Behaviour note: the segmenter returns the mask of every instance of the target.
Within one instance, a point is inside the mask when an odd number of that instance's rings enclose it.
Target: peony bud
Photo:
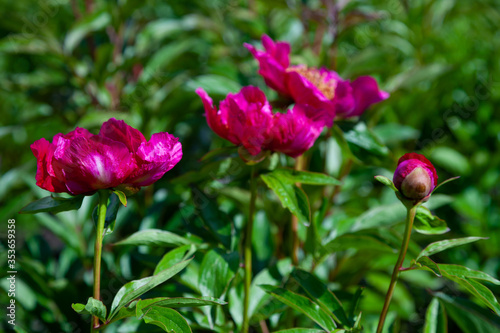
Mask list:
[[[394,174],[393,180],[394,184],[401,194],[408,199],[418,201],[422,200],[431,193],[437,184],[437,174],[435,169],[431,162],[426,159],[423,155],[414,153],[409,153],[404,155],[399,159],[397,168]]]

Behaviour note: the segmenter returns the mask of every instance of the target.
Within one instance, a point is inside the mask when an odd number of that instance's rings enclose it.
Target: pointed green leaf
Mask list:
[[[112,319],[117,314],[120,309],[138,297],[162,283],[163,283],[178,273],[186,267],[192,259],[190,259],[179,263],[152,276],[129,282],[122,287],[116,294],[111,306],[110,314],[108,320]]]
[[[322,283],[319,279],[312,274],[303,270],[297,269],[292,272],[292,276],[306,292],[313,302],[317,303],[326,313],[331,313],[334,320],[335,320],[340,324],[351,328],[352,324],[348,319],[344,310],[342,304],[334,294],[334,293],[329,290],[326,285]]]
[[[442,272],[448,274],[446,275],[455,276],[460,278],[477,279],[487,281],[496,285],[500,285],[500,281],[485,273],[480,271],[473,270],[467,267],[451,264],[439,264],[439,267]]]
[[[293,184],[298,183],[310,185],[339,185],[342,183],[340,181],[328,175],[321,173],[306,171],[300,171],[292,169],[284,168],[274,169],[270,174],[275,177],[280,178],[283,182]]]
[[[106,308],[102,302],[91,297],[90,296],[86,305],[85,305],[78,303],[74,303],[73,302],[72,307],[77,313],[84,314],[89,314],[97,317],[103,322],[105,322],[106,318],[106,312],[107,312]]]
[[[218,298],[225,294],[239,267],[239,257],[238,252],[226,253],[221,249],[216,248],[206,253],[201,264],[199,272],[199,289],[202,295],[210,296]]]
[[[147,229],[136,232],[127,238],[115,244],[116,245],[132,245],[137,246],[141,245],[152,246],[166,246],[164,247],[178,246],[191,244],[191,241],[185,238],[171,232],[163,230],[155,229]]]
[[[319,305],[314,303],[308,298],[285,289],[268,285],[261,285],[260,287],[280,301],[294,309],[302,313],[318,324],[321,327],[329,332],[335,329],[336,325],[331,316],[322,309]]]
[[[146,323],[158,326],[162,329],[167,332],[180,333],[192,333],[191,329],[188,324],[186,320],[176,311],[172,309],[168,308],[160,307],[151,307],[144,316],[143,319]]]
[[[375,179],[385,185],[389,187],[395,191],[395,192],[399,192],[397,188],[395,186],[393,182],[388,178],[384,176],[378,175],[374,177],[376,178]]]
[[[433,298],[427,309],[426,313],[425,322],[423,333],[448,333],[447,324],[447,319],[445,311],[443,306],[439,302],[438,298]]]
[[[194,307],[218,305],[226,305],[227,303],[216,298],[210,297],[189,298],[185,297],[176,297],[172,298],[166,297],[159,297],[157,298],[147,299],[138,301],[136,308],[137,315],[138,317],[142,315],[147,312],[149,308],[158,306],[171,308],[190,307]]]
[[[460,278],[452,275],[442,274],[447,278],[457,283],[464,288],[481,301],[498,315],[500,315],[500,306],[494,294],[486,287],[477,281],[473,279],[465,278]]]
[[[307,328],[293,328],[291,329],[287,329],[274,332],[275,333],[323,333],[326,331],[324,330],[313,329]],[[337,330],[333,331],[336,332],[336,331]]]
[[[136,304],[139,302],[136,300],[134,301],[133,301],[128,305],[121,308],[118,312],[108,323],[110,323],[126,318],[131,317],[135,317],[136,315]]]
[[[345,234],[338,237],[332,240],[323,246],[324,251],[323,255],[336,252],[343,251],[350,249],[365,250],[374,250],[384,252],[394,252],[395,250],[391,246],[372,236],[364,234],[356,234]]]
[[[425,256],[418,259],[417,263],[426,268],[435,274],[436,276],[441,277],[442,275],[440,268],[440,265],[437,264],[427,256]]]
[[[470,243],[483,239],[488,239],[484,237],[464,237],[466,238],[452,239],[435,242],[430,244],[425,248],[421,251],[416,260],[424,256],[430,256],[434,254],[438,253],[450,248]]]
[[[21,209],[20,214],[34,214],[42,212],[49,212],[55,214],[60,212],[74,210],[78,210],[82,203],[84,196],[77,196],[69,198],[58,197],[48,196],[30,203]]]
[[[114,190],[113,192],[119,199],[119,200],[123,206],[127,206],[127,198],[124,192],[118,190]]]
[[[291,183],[287,178],[273,173],[270,173],[261,175],[261,177],[268,187],[273,190],[280,200],[283,206],[284,207],[289,209],[291,213],[295,215],[302,222],[310,222],[310,209],[308,200],[304,192],[293,183]]]
[[[185,245],[172,250],[166,253],[157,265],[155,269],[154,274],[156,274],[170,267],[176,263],[186,260],[193,255],[196,251],[196,246],[192,244],[190,245]]]
[[[428,208],[422,206],[418,206],[413,227],[418,232],[422,234],[433,235],[446,233],[450,230],[447,225],[445,221],[436,216],[434,216]]]
[[[500,318],[489,311],[465,299],[451,296],[439,292],[434,294],[445,307],[447,313],[464,333],[481,333],[500,332]]]

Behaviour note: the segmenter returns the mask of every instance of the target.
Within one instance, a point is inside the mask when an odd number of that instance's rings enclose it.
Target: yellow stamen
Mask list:
[[[333,79],[328,79],[326,72],[321,73],[319,69],[313,68],[309,68],[306,66],[294,66],[286,69],[287,72],[296,72],[305,78],[315,86],[319,90],[320,90],[327,99],[332,100],[335,95],[335,89],[337,85],[337,81]]]

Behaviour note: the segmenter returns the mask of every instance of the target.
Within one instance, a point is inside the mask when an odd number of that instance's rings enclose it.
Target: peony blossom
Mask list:
[[[263,92],[258,87],[248,86],[236,94],[229,94],[220,104],[219,108],[215,107],[212,100],[202,88],[198,88],[196,92],[201,98],[205,108],[208,125],[216,134],[238,146],[242,146],[251,155],[255,156],[267,151],[282,152],[292,157],[296,157],[302,154],[312,146],[320,134],[323,126],[322,122],[316,120],[309,115],[312,111],[310,107],[297,104],[285,113],[273,113],[272,109]]]
[[[91,194],[100,189],[113,188],[126,188],[135,192],[142,186],[150,185],[159,179],[169,170],[178,163],[182,156],[182,148],[177,138],[165,132],[154,134],[148,142],[141,132],[129,126],[123,121],[112,118],[103,124],[99,134],[95,135],[82,128],[77,128],[66,135],[60,134],[55,135],[51,143],[43,138],[36,141],[31,145],[32,152],[37,159],[37,169],[36,180],[38,186],[52,192],[66,192],[74,195],[83,194]]]
[[[327,126],[331,126],[335,117],[347,118],[361,115],[370,105],[381,101],[389,97],[389,93],[379,90],[376,80],[369,76],[363,76],[356,79],[352,82],[343,79],[335,72],[324,68],[320,69],[303,65],[290,66],[290,45],[285,42],[274,42],[268,35],[263,35],[261,40],[265,50],[259,50],[249,44],[244,45],[259,62],[259,74],[263,76],[267,85],[281,94],[290,97],[297,103],[309,105],[316,108]]]
[[[438,177],[435,169],[431,162],[424,157],[423,155],[415,153],[407,153],[400,158],[395,172],[393,178],[394,185],[407,199],[414,200],[419,200],[423,199],[433,191],[437,184]]]

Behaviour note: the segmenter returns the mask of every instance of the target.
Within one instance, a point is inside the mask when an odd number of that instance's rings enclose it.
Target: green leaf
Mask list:
[[[480,300],[498,315],[500,315],[500,306],[495,296],[491,290],[477,281],[473,279],[465,278],[460,278],[452,276],[446,276],[456,282],[463,287]]]
[[[159,307],[151,307],[144,316],[143,319],[146,323],[158,326],[162,329],[167,332],[182,333],[190,333],[192,332],[187,322],[178,312],[174,310],[169,308]]]
[[[344,139],[348,142],[350,147],[353,152],[358,151],[358,153],[362,155],[362,151],[359,151],[361,149],[378,156],[388,156],[389,150],[386,146],[381,143],[380,139],[375,136],[367,127],[365,123],[359,122],[353,129],[345,133],[344,134]]]
[[[416,263],[422,265],[420,266],[426,268],[435,274],[436,276],[441,277],[442,275],[440,268],[441,267],[428,257],[426,256],[419,258],[417,262],[416,260]]]
[[[450,230],[447,226],[446,222],[438,217],[432,214],[428,208],[422,206],[418,206],[413,227],[418,232],[422,234],[431,235],[442,234],[447,232]]]
[[[218,298],[225,294],[229,287],[230,282],[233,280],[239,267],[239,254],[236,252],[226,253],[221,249],[217,248],[206,253],[201,264],[199,272],[199,289],[202,294]]]
[[[78,210],[82,203],[84,196],[78,196],[67,198],[48,196],[30,203],[20,210],[19,214],[34,214],[42,212],[49,212],[54,214],[60,212],[74,210]]]
[[[203,88],[209,95],[226,95],[229,93],[236,93],[241,89],[241,85],[237,82],[226,77],[218,75],[210,74],[198,76],[187,83],[187,88],[193,91],[199,87]]]
[[[468,158],[463,155],[458,151],[452,148],[448,147],[435,147],[429,157],[433,164],[439,166],[453,174],[464,175],[469,174],[471,169]]]
[[[318,324],[321,327],[329,332],[335,329],[336,325],[332,317],[319,306],[306,297],[297,294],[285,289],[268,285],[261,285],[260,287],[283,303],[302,313]]]
[[[443,306],[439,302],[438,298],[433,298],[427,309],[426,313],[425,322],[423,333],[448,333],[447,323],[447,319],[445,311]]]
[[[190,245],[192,242],[185,238],[171,232],[163,230],[155,229],[148,229],[139,231],[133,234],[127,238],[115,244],[116,245],[133,245],[137,246],[141,245],[152,246],[162,246],[169,247],[173,246]]]
[[[156,274],[170,267],[176,263],[186,260],[193,255],[196,251],[196,247],[192,244],[190,245],[185,245],[174,249],[166,253],[157,265],[155,269],[154,274]]]
[[[321,173],[305,171],[300,171],[292,169],[284,168],[279,168],[281,169],[276,169],[270,173],[275,177],[280,178],[283,182],[287,182],[291,184],[299,183],[303,184],[312,185],[339,185],[342,183],[340,181],[328,175]]]
[[[124,192],[118,190],[114,190],[113,193],[116,194],[120,201],[122,205],[126,207],[127,205],[127,198]]]
[[[104,11],[100,11],[94,13],[89,16],[82,19],[78,21],[75,25],[67,34],[65,38],[64,45],[64,49],[67,54],[70,54],[76,48],[83,38],[91,32],[94,32],[103,29],[111,23],[111,16],[108,12]]]
[[[117,314],[120,309],[138,297],[162,283],[163,283],[178,273],[186,267],[192,259],[190,259],[179,263],[152,276],[126,283],[116,294],[111,306],[110,314],[107,320],[110,320]]]
[[[291,213],[295,215],[300,221],[309,223],[311,213],[308,199],[304,192],[286,177],[274,172],[261,175],[261,177],[268,187],[273,190],[280,200],[283,206],[284,207],[289,209]]]
[[[375,179],[385,185],[389,187],[395,191],[395,192],[399,192],[397,188],[395,186],[393,182],[388,178],[384,176],[378,175],[374,177],[376,178]]]
[[[109,322],[110,323],[126,318],[131,317],[135,317],[136,315],[136,304],[139,302],[136,300],[134,301],[133,301],[128,305],[121,308],[118,312]]]
[[[319,279],[312,274],[303,270],[297,269],[292,272],[292,276],[306,292],[311,299],[316,303],[327,313],[332,313],[332,317],[340,324],[351,328],[352,324],[348,319],[344,310],[342,304],[334,294],[334,293],[330,291],[326,285],[322,283]]]
[[[275,333],[323,333],[326,331],[324,330],[313,329],[307,328],[293,328],[291,329],[287,329],[274,332]]]
[[[344,234],[330,241],[323,246],[323,255],[351,249],[364,250],[373,250],[385,252],[394,252],[394,250],[391,246],[372,236],[364,234]]]
[[[500,285],[500,281],[494,278],[486,273],[479,271],[473,270],[467,267],[451,264],[439,264],[440,270],[447,275],[454,276],[461,278],[476,279],[483,280],[492,283],[496,285]]]
[[[447,313],[464,333],[485,333],[500,332],[500,321],[499,317],[488,310],[482,308],[471,302],[466,299],[455,297],[451,297],[447,295],[439,292],[434,294],[445,307]]]
[[[384,124],[378,125],[372,130],[381,140],[384,144],[388,145],[397,143],[402,141],[414,139],[418,139],[420,135],[420,131],[412,127],[399,124],[395,123],[388,123]]]
[[[230,249],[231,245],[233,224],[230,218],[225,213],[220,210],[216,200],[210,200],[207,198],[200,199],[200,194],[203,195],[202,191],[196,188],[193,188],[192,195],[193,201],[197,209],[196,211],[199,215],[202,221],[215,237],[218,240],[223,244],[226,249]]]
[[[149,308],[158,306],[171,308],[190,307],[196,307],[212,305],[226,305],[227,303],[218,299],[210,297],[191,298],[183,297],[167,298],[169,297],[157,297],[159,298],[146,299],[138,301],[136,308],[137,315],[138,317],[142,315],[147,312]]]
[[[418,259],[424,256],[430,256],[434,254],[438,253],[450,248],[470,243],[483,239],[488,239],[484,237],[464,237],[466,238],[452,239],[435,242],[430,244],[425,248],[423,249],[416,259],[418,262]]]
[[[102,301],[89,297],[87,304],[85,305],[78,303],[74,303],[73,302],[72,307],[77,313],[84,314],[89,314],[97,317],[103,322],[105,322],[106,318],[106,314],[107,310]]]

